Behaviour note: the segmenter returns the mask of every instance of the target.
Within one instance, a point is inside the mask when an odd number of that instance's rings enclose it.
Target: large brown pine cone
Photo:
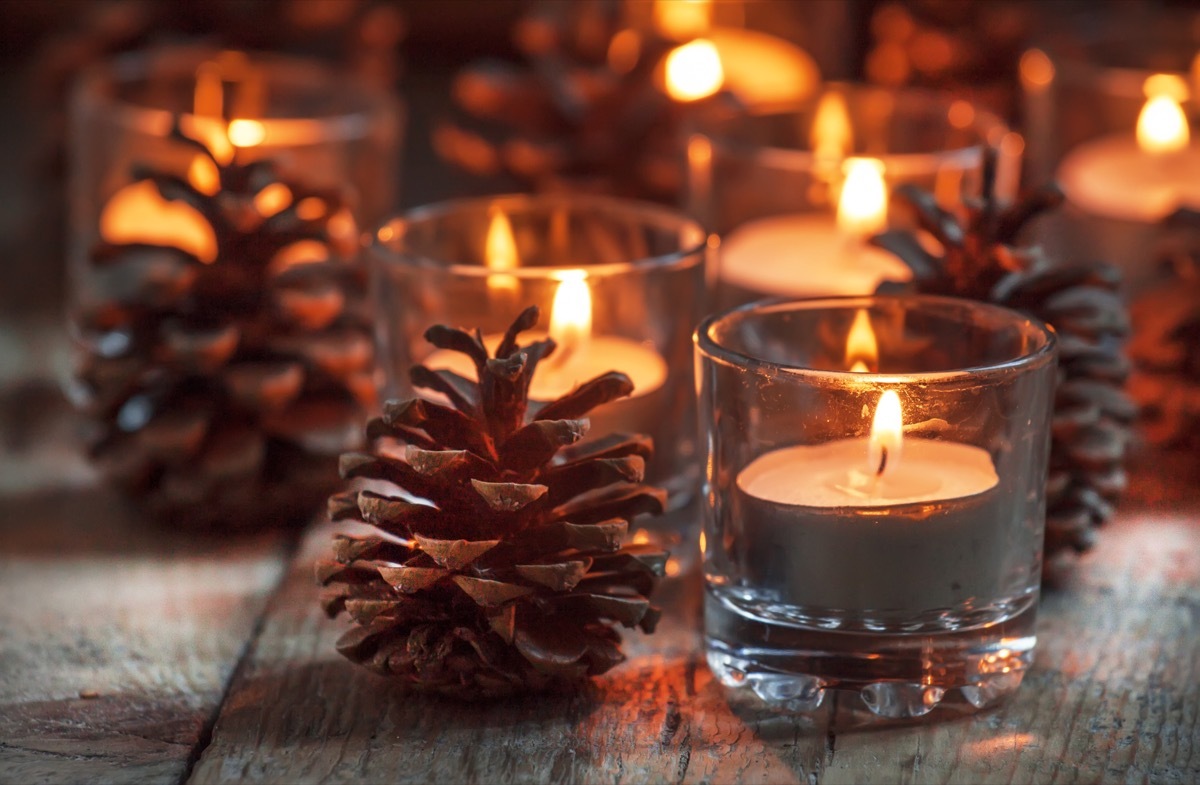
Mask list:
[[[1142,408],[1141,431],[1154,445],[1195,449],[1200,447],[1200,211],[1182,209],[1169,218],[1167,223],[1172,235],[1164,249],[1163,265],[1165,273],[1161,281],[1139,297],[1132,306],[1134,334],[1130,344],[1130,354],[1136,367],[1130,381],[1131,392]]]
[[[101,243],[93,249],[80,286],[83,292],[73,317],[82,351],[76,374],[76,396],[96,427],[91,452],[101,468],[124,489],[159,515],[198,524],[234,525],[281,521],[312,509],[337,486],[336,456],[361,441],[360,426],[375,403],[374,355],[370,321],[362,310],[364,279],[353,259],[357,232],[340,195],[307,189],[301,182],[283,179],[271,161],[219,164],[206,147],[175,130],[175,138],[213,166],[220,187],[199,187],[188,179],[161,172],[135,170],[133,181],[150,184],[167,201],[191,206],[211,228],[216,250],[206,259],[179,247],[139,242]]]
[[[384,488],[344,493],[330,499],[331,518],[361,521],[375,528],[374,533],[338,535],[332,561],[317,564],[317,578],[326,588],[321,603],[332,617],[345,610],[357,625],[339,640],[338,650],[351,660],[396,679],[407,690],[474,699],[538,690],[605,672],[623,660],[616,624],[652,632],[660,614],[647,599],[668,557],[649,546],[621,546],[630,520],[639,513],[662,513],[666,492],[641,483],[651,447],[648,438],[617,436],[577,445],[588,429],[587,411],[633,390],[628,377],[615,371],[596,378],[535,412],[530,410],[527,391],[536,366],[555,349],[550,339],[518,347],[517,334],[534,326],[539,312],[532,306],[520,316],[490,359],[479,335],[437,326],[425,335],[436,347],[464,352],[474,360],[480,382],[417,365],[412,372],[413,383],[442,397],[449,406],[422,399],[389,402],[367,429],[377,449],[342,456],[342,476],[380,481]]]
[[[987,155],[982,198],[964,198],[960,217],[940,208],[931,194],[915,187],[901,187],[897,195],[916,211],[920,227],[941,243],[941,254],[932,253],[910,232],[892,231],[875,238],[874,243],[899,255],[914,271],[913,285],[921,292],[969,298],[1005,306],[1036,317],[1055,328],[1059,342],[1059,380],[1056,392],[1048,486],[1045,550],[1048,559],[1064,549],[1087,550],[1094,542],[1096,528],[1112,516],[1115,502],[1126,487],[1125,456],[1137,408],[1124,389],[1130,366],[1123,346],[1130,329],[1128,312],[1118,293],[1119,271],[1105,263],[1060,265],[1047,258],[1040,247],[1015,246],[1019,233],[1032,217],[1061,203],[1061,194],[1053,185],[1028,194],[1011,205],[999,204],[994,195],[995,156]]]
[[[515,26],[515,43],[527,62],[526,66],[497,61],[482,61],[470,65],[457,76],[452,92],[460,111],[440,124],[434,134],[435,148],[443,158],[472,173],[482,175],[509,174],[539,191],[580,190],[676,202],[684,178],[678,138],[685,115],[699,111],[718,111],[733,101],[725,91],[712,99],[685,105],[671,100],[655,82],[655,75],[665,55],[678,44],[650,31],[625,27],[622,3],[616,0],[541,3]]]

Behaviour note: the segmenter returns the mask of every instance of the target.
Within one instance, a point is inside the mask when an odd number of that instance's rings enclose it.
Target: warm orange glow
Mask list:
[[[873,420],[869,439],[868,456],[868,463],[871,473],[879,477],[894,469],[900,458],[903,442],[903,412],[898,394],[893,390],[885,390],[881,396]]]
[[[487,286],[490,293],[498,294],[502,292],[511,294],[515,293],[519,285],[517,278],[505,272],[519,266],[519,259],[513,230],[507,215],[498,209],[492,212],[485,240],[485,264],[492,273],[488,276]]]
[[[213,229],[198,211],[185,203],[165,200],[151,181],[141,181],[122,188],[107,202],[100,216],[100,234],[105,241],[116,244],[141,243],[178,248],[195,256],[204,263],[212,263],[217,257],[217,244]]]
[[[1186,148],[1189,143],[1189,130],[1186,118],[1178,101],[1169,95],[1160,93],[1149,98],[1140,112],[1137,123],[1136,134],[1138,145],[1145,153],[1162,154],[1177,152]]]
[[[710,29],[712,22],[712,0],[655,0],[653,12],[655,24],[659,31],[669,38],[677,40],[687,40],[704,34]]]
[[[1167,96],[1178,102],[1185,102],[1189,97],[1190,93],[1187,83],[1182,77],[1172,74],[1155,74],[1145,79],[1143,85],[1143,94],[1148,98],[1153,98],[1159,96]]]
[[[229,141],[236,147],[254,147],[262,144],[266,136],[265,126],[260,121],[249,119],[234,119],[229,123],[227,131]]]
[[[710,40],[698,39],[675,49],[668,54],[666,61],[666,86],[668,95],[677,101],[690,102],[711,96],[721,88],[724,81],[724,73],[720,56],[716,47]]]
[[[706,547],[706,535],[702,529],[699,536],[699,549],[702,555],[705,553]]]
[[[272,274],[278,274],[294,266],[328,261],[330,257],[329,248],[325,243],[314,240],[300,240],[283,247],[273,258],[270,265]]]
[[[885,229],[887,224],[888,196],[883,174],[884,168],[882,162],[875,159],[849,159],[844,166],[846,177],[837,208],[837,226],[845,233],[864,238],[871,236]]]
[[[856,314],[847,338],[845,354],[845,362],[853,372],[867,372],[878,363],[878,346],[867,311],[860,309]]]
[[[275,215],[290,205],[294,199],[291,190],[282,183],[276,182],[268,185],[259,192],[254,198],[254,205],[257,211],[265,218]]]
[[[810,133],[810,143],[817,161],[834,169],[852,151],[854,142],[853,131],[845,97],[838,91],[829,91],[822,95],[817,105]]]
[[[321,199],[314,197],[308,197],[298,202],[296,208],[296,215],[302,220],[310,221],[319,219],[325,215],[326,209],[326,205]],[[381,232],[381,239],[391,239],[382,237],[382,229]]]
[[[959,129],[967,129],[975,120],[975,111],[972,105],[967,101],[959,99],[953,102],[949,108],[948,113],[948,120],[953,127]]]
[[[550,337],[557,343],[558,348],[551,361],[560,366],[579,352],[590,340],[592,328],[592,303],[590,290],[586,280],[586,274],[581,270],[574,270],[563,274],[554,296],[548,329]]]
[[[620,31],[613,36],[607,52],[607,61],[611,70],[618,74],[627,74],[636,66],[641,54],[641,38],[634,29],[626,29]]]
[[[1055,68],[1053,63],[1046,53],[1038,49],[1029,49],[1021,57],[1019,67],[1020,75],[1023,82],[1027,87],[1037,91],[1043,90],[1049,86],[1055,77]]]
[[[219,189],[219,173],[213,161],[206,156],[198,155],[193,160],[189,168],[187,178],[190,184],[200,192],[211,196],[216,194]]]

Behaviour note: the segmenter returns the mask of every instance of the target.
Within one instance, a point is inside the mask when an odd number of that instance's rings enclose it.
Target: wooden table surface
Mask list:
[[[575,695],[531,698],[481,707],[401,695],[386,682],[340,658],[332,645],[346,622],[326,620],[317,607],[311,564],[329,547],[331,525],[317,521],[305,531],[241,538],[193,536],[143,523],[97,483],[72,447],[73,424],[49,383],[0,365],[0,783],[136,782],[155,783],[279,782],[820,783],[897,782],[1200,783],[1200,501],[1159,462],[1143,463],[1136,493],[1064,585],[1046,593],[1041,607],[1036,665],[1012,702],[967,717],[935,713],[917,725],[863,726],[834,700],[817,717],[790,717],[721,690],[704,665],[699,638],[699,584],[695,576],[663,587],[666,619],[654,637],[628,636],[629,661]],[[55,350],[30,351],[23,365],[52,374]]]

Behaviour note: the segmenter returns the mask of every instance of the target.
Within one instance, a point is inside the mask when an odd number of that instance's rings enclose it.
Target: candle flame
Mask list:
[[[1147,153],[1158,154],[1177,152],[1187,147],[1191,138],[1186,117],[1179,102],[1187,98],[1187,88],[1182,79],[1163,74],[1148,77],[1143,87],[1148,98],[1138,117],[1136,135],[1139,147]]]
[[[839,230],[863,239],[886,229],[887,221],[888,197],[883,175],[884,168],[882,162],[875,159],[856,158],[847,161],[844,168],[846,175],[837,210],[837,223]]]
[[[516,277],[505,272],[519,266],[519,258],[512,226],[506,214],[498,209],[494,209],[491,216],[485,240],[485,263],[490,272],[487,281],[487,289],[495,297],[501,293],[515,294],[519,284]]]
[[[257,146],[263,143],[266,137],[266,131],[264,126],[260,121],[249,119],[232,119],[228,125],[227,134],[230,143],[236,147],[244,148]]]
[[[872,424],[868,449],[868,463],[871,475],[882,477],[890,470],[894,470],[900,458],[903,442],[903,412],[898,394],[893,390],[887,390],[882,393],[876,409]]]
[[[655,24],[660,32],[669,38],[683,40],[694,38],[704,34],[712,25],[712,0],[655,0],[653,10]]]
[[[837,166],[853,149],[853,130],[847,105],[844,96],[834,89],[823,94],[818,102],[810,132],[810,144],[819,163],[828,166]]]
[[[718,50],[712,42],[706,39],[698,39],[672,50],[668,55],[665,63],[667,93],[673,99],[682,102],[691,102],[711,96],[721,88],[724,82],[724,72]]]
[[[860,373],[867,372],[877,364],[878,356],[877,342],[867,312],[862,309],[858,309],[847,339],[845,358],[846,363],[852,372]]]
[[[586,274],[581,270],[573,270],[563,274],[555,293],[550,316],[549,334],[558,347],[552,358],[553,364],[562,365],[588,343],[592,329],[592,302],[590,289],[586,281]]]

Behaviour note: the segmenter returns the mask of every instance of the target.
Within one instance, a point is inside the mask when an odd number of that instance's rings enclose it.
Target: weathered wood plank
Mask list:
[[[1188,783],[1200,781],[1200,518],[1194,512],[1130,512],[1103,533],[1102,542],[1065,588],[1047,593],[1040,610],[1037,663],[1014,700],[991,712],[952,721],[868,731],[839,731],[821,783],[896,782],[931,783],[1053,782],[1058,783],[1141,782]]]
[[[286,584],[269,609],[264,629],[218,720],[211,743],[196,768],[191,782],[348,782],[352,781],[443,782],[807,782],[824,751],[824,728],[799,725],[740,702],[731,706],[704,666],[698,649],[699,589],[695,582],[669,587],[662,598],[674,611],[652,638],[629,636],[629,661],[579,694],[531,698],[481,707],[399,694],[384,680],[340,658],[332,645],[346,625],[325,620],[317,607],[311,562],[329,548],[330,527],[312,532]]]
[[[1109,529],[1070,585],[1049,595],[1041,612],[1038,664],[1015,700],[996,710],[966,718],[944,717],[914,726],[862,728],[846,711],[810,719],[776,716],[741,698],[730,704],[698,655],[698,586],[678,586],[664,598],[673,613],[656,637],[632,641],[631,661],[578,696],[535,698],[483,708],[399,695],[384,681],[341,660],[332,646],[343,625],[323,619],[316,607],[310,563],[328,547],[329,527],[313,531],[269,613],[262,633],[219,718],[213,739],[193,774],[194,783],[287,781],[608,782],[980,782],[1195,781],[1200,778],[1200,639],[1200,527],[1190,512],[1129,513]]]
[[[274,534],[248,539],[202,538],[141,522],[110,492],[100,489],[77,448],[76,426],[45,372],[62,360],[64,339],[56,322],[54,330],[22,331],[22,325],[5,325],[0,337],[27,336],[30,349],[26,360],[9,356],[0,373],[0,782],[179,782],[186,774],[268,598],[282,576],[289,548],[284,537]]]

